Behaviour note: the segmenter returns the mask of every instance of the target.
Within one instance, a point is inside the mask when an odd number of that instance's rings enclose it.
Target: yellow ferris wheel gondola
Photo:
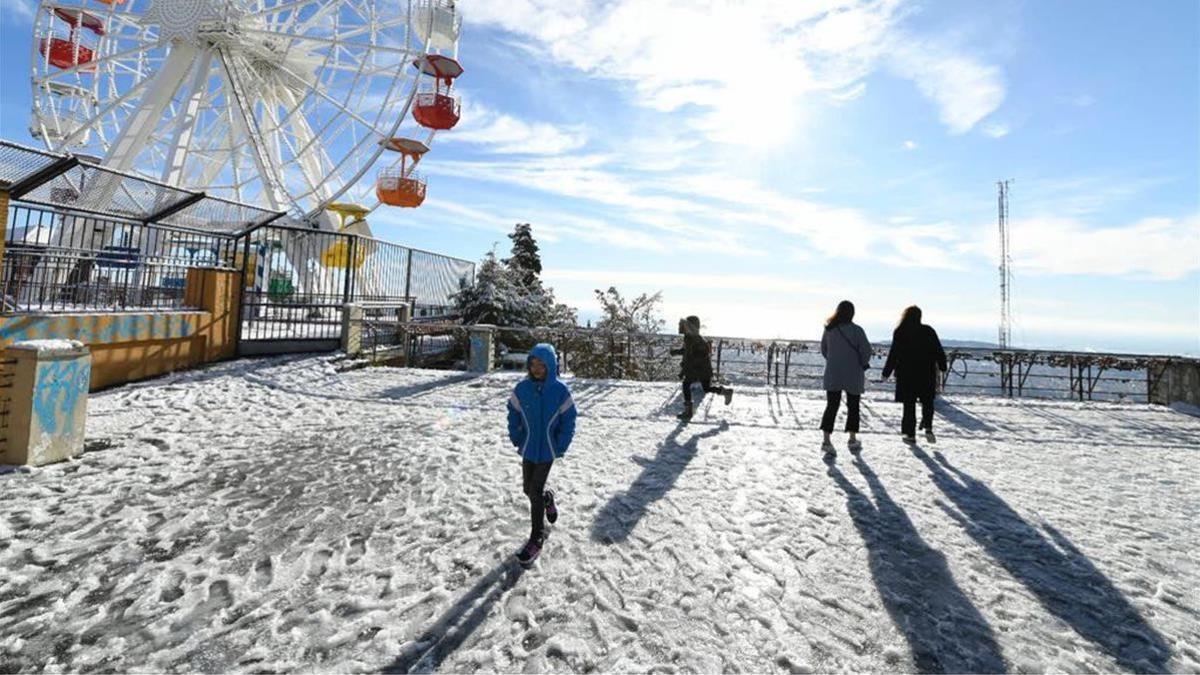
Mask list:
[[[367,246],[356,246],[352,261],[350,253],[350,240],[340,236],[336,241],[325,249],[320,256],[321,264],[328,268],[343,269],[349,267],[357,269],[364,265],[369,251]],[[339,232],[370,238],[371,232],[365,217],[371,211],[361,205],[346,203],[332,203],[326,208],[339,217]]]

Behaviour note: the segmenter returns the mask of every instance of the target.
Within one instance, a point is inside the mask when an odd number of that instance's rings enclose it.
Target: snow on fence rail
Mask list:
[[[945,392],[1039,398],[1141,402],[1165,402],[1156,393],[1172,367],[1200,368],[1200,359],[1166,356],[1006,349],[948,348],[949,371],[943,376],[942,387]],[[524,353],[537,342],[551,342],[558,348],[562,371],[589,378],[669,381],[678,377],[679,357],[670,354],[670,350],[681,346],[681,336],[669,334],[615,333],[596,329],[514,328],[496,328],[496,350],[501,363],[514,361],[505,355]],[[767,340],[709,336],[716,377],[732,384],[765,384],[778,387],[819,388],[825,366],[818,340]],[[395,326],[397,334],[409,333],[411,355],[430,348],[436,338],[448,350],[457,349],[456,359],[442,359],[447,364],[460,363],[465,356],[467,327],[453,324],[406,324]],[[878,382],[888,351],[888,345],[875,344],[868,376],[871,388],[891,391],[895,381]]]

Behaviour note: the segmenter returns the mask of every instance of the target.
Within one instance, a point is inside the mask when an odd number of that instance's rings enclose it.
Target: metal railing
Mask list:
[[[285,226],[268,225],[254,230],[241,240],[244,280],[242,340],[337,340],[341,335],[343,306],[348,302],[388,304],[411,303],[414,318],[445,318],[452,307],[452,296],[463,282],[474,282],[473,262],[347,233],[310,230]]]
[[[1147,355],[1017,350],[947,348],[948,371],[942,376],[942,390],[949,393],[1079,400],[1122,401],[1144,403],[1150,400],[1168,366],[1183,363],[1200,367],[1200,359]],[[680,358],[669,353],[683,344],[680,336],[668,334],[614,333],[593,329],[497,328],[495,343],[499,360],[519,368],[522,362],[505,356],[524,353],[537,342],[550,342],[557,348],[561,370],[579,377],[652,381],[670,381],[678,379]],[[714,377],[726,383],[820,389],[825,366],[818,341],[760,340],[724,337],[705,337],[711,342]],[[874,345],[868,378],[870,390],[892,392],[895,381],[878,382],[888,351],[887,345]],[[442,326],[441,335],[453,335],[457,344],[465,344],[466,326]]]
[[[184,309],[187,272],[192,268],[234,269],[235,239],[229,235],[99,216],[66,210],[14,203],[8,207],[8,223],[4,236],[4,255],[0,275],[0,308],[7,313],[25,313],[87,311],[125,311],[133,309]]]

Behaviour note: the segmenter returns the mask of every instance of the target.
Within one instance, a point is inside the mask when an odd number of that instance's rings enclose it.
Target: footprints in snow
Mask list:
[[[274,578],[273,564],[271,558],[267,557],[259,560],[255,565],[254,571],[255,583],[256,588],[260,589],[264,589],[270,586]]]

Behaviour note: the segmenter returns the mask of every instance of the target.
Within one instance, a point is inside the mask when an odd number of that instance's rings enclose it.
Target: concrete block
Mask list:
[[[12,366],[13,380],[9,417],[8,442],[0,461],[5,464],[38,466],[64,460],[83,451],[89,383],[91,376],[91,358],[87,347],[74,340],[29,340],[8,345],[5,355],[16,360]]]

